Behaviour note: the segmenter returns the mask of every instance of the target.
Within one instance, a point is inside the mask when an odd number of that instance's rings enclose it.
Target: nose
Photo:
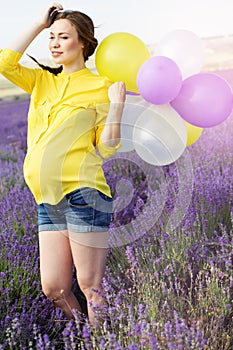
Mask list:
[[[55,39],[55,37],[53,41],[52,39],[51,46],[54,47],[55,47],[55,48],[60,46],[59,39]]]

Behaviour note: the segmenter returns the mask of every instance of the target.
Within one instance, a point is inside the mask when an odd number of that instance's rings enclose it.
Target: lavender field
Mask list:
[[[22,166],[26,148],[26,117],[28,106],[28,99],[17,101],[0,101],[0,218],[0,349],[70,349],[122,349],[135,350],[139,349],[178,350],[201,349],[222,350],[233,349],[233,233],[232,229],[233,211],[233,113],[223,124],[204,130],[200,139],[187,149],[192,162],[193,180],[192,196],[184,216],[179,225],[172,231],[167,232],[166,227],[176,199],[178,184],[176,163],[160,168],[166,181],[167,192],[164,205],[158,220],[148,229],[142,223],[135,221],[147,200],[147,181],[140,167],[136,166],[135,156],[132,151],[131,159],[122,158],[116,165],[116,160],[106,164],[106,174],[113,190],[119,180],[131,181],[135,189],[131,202],[120,212],[114,216],[113,229],[133,221],[137,238],[130,243],[118,247],[114,246],[110,249],[104,287],[109,306],[106,310],[106,320],[93,329],[77,315],[73,321],[66,320],[59,309],[55,309],[50,301],[45,298],[40,288],[36,206],[33,199],[24,182],[22,174]],[[233,85],[233,71],[221,71],[221,75]],[[149,210],[147,221],[151,219]]]

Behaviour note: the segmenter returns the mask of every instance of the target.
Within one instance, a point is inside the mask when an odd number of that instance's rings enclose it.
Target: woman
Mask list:
[[[6,49],[0,51],[0,73],[30,94],[31,98],[28,116],[28,149],[24,164],[24,177],[38,204],[38,216],[41,282],[43,291],[47,297],[54,301],[55,305],[61,307],[68,318],[73,316],[72,310],[81,310],[80,305],[71,290],[72,282],[72,266],[75,265],[78,283],[88,302],[88,318],[93,325],[95,316],[92,306],[105,304],[101,285],[106,263],[108,232],[112,208],[111,194],[102,169],[102,158],[111,157],[120,145],[120,125],[125,99],[125,84],[121,82],[112,83],[107,79],[92,73],[85,65],[86,60],[93,54],[97,45],[92,20],[86,15],[77,11],[63,11],[62,5],[53,2],[31,28]],[[45,67],[31,68],[21,66],[18,62],[29,45],[42,30],[50,27],[49,48],[55,62],[59,67],[55,69],[49,69]]]

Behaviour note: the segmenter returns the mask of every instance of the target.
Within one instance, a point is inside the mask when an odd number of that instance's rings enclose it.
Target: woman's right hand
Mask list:
[[[63,10],[63,6],[61,4],[57,3],[53,3],[47,8],[46,8],[40,17],[37,21],[40,25],[41,27],[45,28],[49,28],[51,24],[52,16],[54,12]]]
[[[31,27],[24,32],[18,37],[9,45],[8,44],[8,48],[16,52],[20,53],[24,53],[27,48],[31,43],[43,29],[48,28],[50,27],[51,23],[51,19],[50,15],[55,11],[59,11],[63,10],[63,6],[61,4],[57,3],[53,3],[46,9],[44,11],[39,18],[32,23]]]

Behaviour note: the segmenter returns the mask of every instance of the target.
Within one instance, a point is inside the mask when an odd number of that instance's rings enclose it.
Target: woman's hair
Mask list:
[[[68,10],[66,11],[59,11],[54,15],[52,20],[51,25],[57,20],[61,19],[65,19],[69,20],[76,30],[80,41],[84,44],[83,53],[85,63],[88,59],[94,52],[98,44],[97,40],[94,36],[94,27],[93,22],[89,16],[79,11],[74,11]],[[47,70],[52,73],[56,75],[61,72],[63,68],[62,66],[56,67],[51,67],[44,65],[40,63],[33,57],[29,56],[31,58],[43,69]]]

